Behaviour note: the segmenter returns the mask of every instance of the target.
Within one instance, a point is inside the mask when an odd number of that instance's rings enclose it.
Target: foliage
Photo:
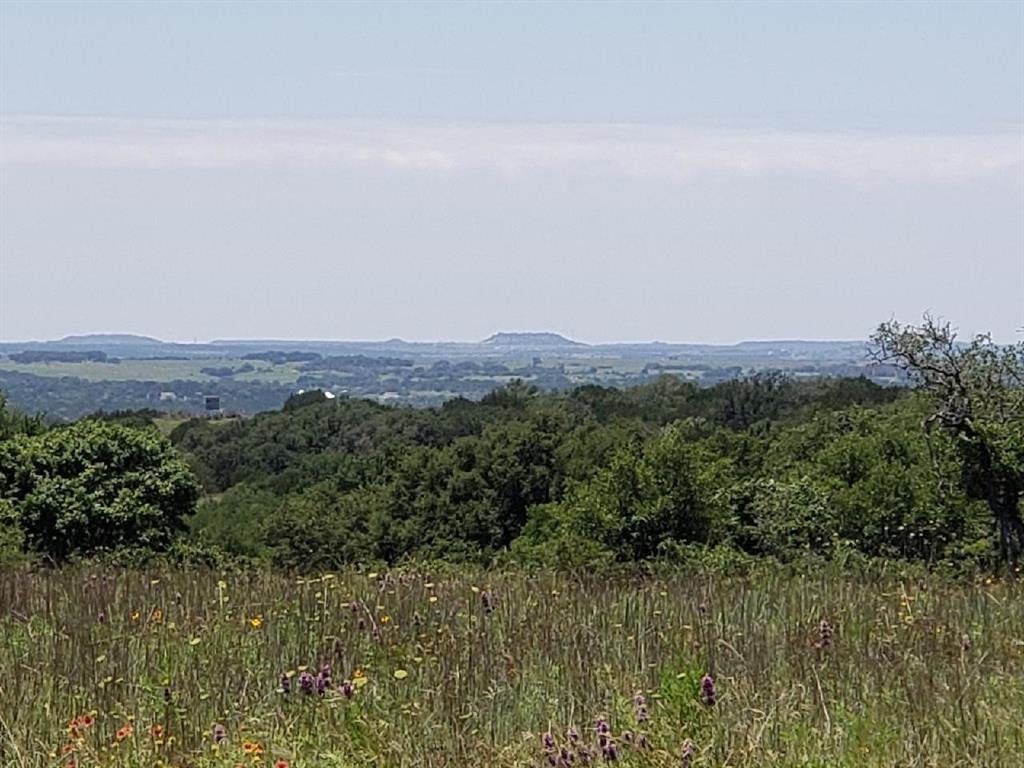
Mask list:
[[[20,435],[0,443],[0,499],[4,500],[5,521],[23,531],[25,547],[58,560],[128,546],[157,550],[166,548],[182,525],[183,518],[194,510],[198,489],[186,465],[167,442],[154,434],[111,423],[86,421],[38,435]]]
[[[273,515],[264,514],[265,500],[251,513],[224,511],[232,530],[252,544],[243,550],[268,552],[279,565],[297,568],[337,567],[343,563],[431,558],[489,562],[495,559],[576,566],[679,557],[680,547],[731,547],[742,553],[791,560],[856,551],[866,556],[948,562],[965,573],[986,565],[992,549],[979,507],[961,486],[952,441],[922,433],[923,400],[903,390],[887,390],[863,380],[807,381],[760,377],[704,389],[668,377],[625,391],[588,386],[566,393],[543,393],[518,381],[478,402],[456,400],[432,411],[390,408],[359,400],[322,401],[227,424],[197,421],[180,426],[172,435],[210,491],[217,493],[240,484],[272,494],[280,501]],[[202,532],[216,527],[214,502],[191,529],[205,543],[224,539],[225,523],[216,535]]]
[[[1024,341],[1013,346],[997,346],[988,335],[979,335],[966,344],[959,343],[951,326],[926,315],[921,326],[905,326],[892,322],[881,325],[873,338],[878,359],[901,367],[916,381],[932,406],[927,425],[934,425],[955,438],[964,488],[972,499],[982,500],[989,506],[1011,574],[1024,551],[1024,518],[1021,507],[1024,496]]]
[[[0,392],[0,441],[9,439],[17,435],[26,434],[30,435],[41,433],[45,428],[42,416],[28,416],[10,408],[7,404],[7,399],[3,392]]]

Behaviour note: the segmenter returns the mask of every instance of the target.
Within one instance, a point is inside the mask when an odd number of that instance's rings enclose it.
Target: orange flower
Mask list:
[[[89,728],[93,726],[95,722],[95,718],[89,714],[83,714],[79,719],[80,725],[84,728]]]
[[[62,755],[66,755],[71,753],[76,750],[76,746],[73,744],[66,744],[62,746],[61,753]]]
[[[245,741],[242,745],[242,749],[245,754],[252,755],[257,755],[262,754],[264,750],[262,746],[257,742]]]
[[[126,724],[117,730],[115,735],[118,742],[122,741],[131,736],[133,732],[133,726],[130,724]]]
[[[280,759],[274,763],[274,768],[290,768],[289,764],[285,759]]]
[[[152,738],[158,740],[163,737],[164,731],[162,725],[158,724],[153,724],[150,729],[150,734]]]

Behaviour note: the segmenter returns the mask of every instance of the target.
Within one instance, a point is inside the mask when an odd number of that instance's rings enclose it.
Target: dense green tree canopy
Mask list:
[[[193,512],[199,490],[189,469],[168,442],[150,431],[142,431],[115,424],[88,420],[37,435],[19,435],[0,443],[0,495],[7,524],[21,530],[26,547],[60,561],[72,555],[89,554],[131,545],[156,550],[165,548],[182,525],[185,516]]]

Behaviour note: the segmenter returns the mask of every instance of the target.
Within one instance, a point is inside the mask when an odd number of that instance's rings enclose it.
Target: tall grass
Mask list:
[[[309,579],[265,573],[164,572],[150,573],[78,569],[0,574],[0,764],[13,766],[270,765],[311,766],[543,766],[605,761],[594,723],[605,718],[618,762],[627,765],[680,766],[689,741],[695,766],[1024,766],[1024,606],[1016,589],[996,583],[971,586],[832,576],[800,578],[769,574],[739,579],[677,575],[616,577],[471,572],[375,574],[342,573]],[[302,672],[312,681],[325,663],[332,667],[327,693],[301,693]],[[714,680],[715,704],[701,702],[703,675]],[[645,698],[649,718],[638,721],[637,693]],[[565,735],[571,727],[581,734],[575,745]]]

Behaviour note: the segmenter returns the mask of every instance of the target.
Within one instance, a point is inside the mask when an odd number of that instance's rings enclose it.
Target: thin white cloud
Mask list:
[[[1020,131],[982,135],[949,135],[708,132],[677,127],[642,125],[422,124],[328,120],[290,121],[244,120],[159,120],[96,118],[8,117],[0,119],[0,163],[8,165],[139,168],[221,168],[274,165],[309,167],[380,166],[405,172],[440,173],[475,169],[517,174],[541,171],[594,175],[686,180],[703,174],[758,175],[777,173],[800,173],[858,182],[906,180],[945,180],[1020,173],[1024,170],[1024,145]]]

